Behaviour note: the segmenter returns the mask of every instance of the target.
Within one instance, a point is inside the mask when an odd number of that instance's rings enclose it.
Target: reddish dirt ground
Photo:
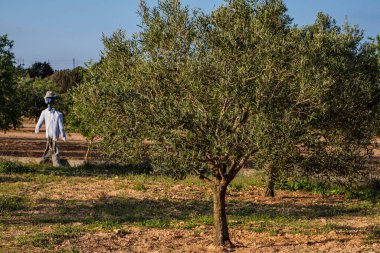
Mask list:
[[[37,158],[42,156],[46,146],[45,131],[45,126],[42,127],[39,134],[35,134],[34,130],[35,128],[35,124],[33,120],[24,120],[23,125],[21,128],[14,130],[10,130],[6,132],[0,132],[0,156],[27,157],[32,157]],[[84,137],[77,133],[67,133],[67,141],[63,142],[60,138],[58,145],[61,158],[66,159],[72,159],[83,160],[87,150],[88,144]],[[96,155],[93,151],[89,156],[89,159],[96,159]]]
[[[139,176],[106,178],[102,177],[56,177],[50,176],[8,175],[3,177],[4,193],[28,196],[29,202],[11,215],[0,212],[0,240],[0,252],[133,252],[197,253],[208,252],[228,252],[228,250],[221,250],[213,246],[213,227],[202,222],[186,229],[184,224],[198,215],[209,214],[211,192],[206,185],[199,185],[194,181],[172,181],[168,179],[156,180]],[[227,192],[228,209],[234,216],[229,216],[231,240],[238,246],[232,252],[241,253],[260,252],[264,253],[271,252],[297,253],[302,252],[380,252],[379,230],[380,218],[377,205],[355,200],[347,200],[338,196],[326,197],[316,194],[301,192],[278,191],[275,198],[263,197],[263,189],[253,186],[242,191],[231,189]],[[60,226],[75,228],[81,231],[74,236],[67,236],[61,241],[47,241],[45,246],[43,238],[54,238],[52,232]],[[153,227],[135,224],[142,217],[148,221],[152,219],[168,219],[172,225],[167,228]],[[111,229],[101,225],[106,221],[116,221],[124,217],[126,221],[121,224],[121,228]],[[136,186],[144,182],[145,190],[139,190]],[[93,230],[87,230],[90,223],[97,228]],[[38,245],[28,244],[28,240],[33,240]],[[269,221],[265,219],[266,215],[272,215]]]

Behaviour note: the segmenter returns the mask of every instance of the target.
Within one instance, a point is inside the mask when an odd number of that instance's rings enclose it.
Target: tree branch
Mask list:
[[[237,162],[233,162],[232,166],[231,164],[231,168],[229,171],[226,176],[226,181],[228,185],[232,180],[233,180],[244,164],[254,153],[258,152],[258,149],[255,149],[250,152],[244,155],[240,158],[235,161],[239,161]]]
[[[198,175],[200,179],[207,181],[209,183],[215,184],[214,183],[214,181],[209,178],[203,174],[202,174],[198,171],[195,169],[192,170],[197,174],[195,175]]]
[[[219,122],[221,121],[225,114],[229,106],[233,100],[232,98],[226,98],[224,101],[224,103],[219,116]]]
[[[217,175],[218,176],[219,175],[221,180],[224,181],[226,180],[226,173],[223,173],[223,172],[221,167],[222,166],[215,161],[220,159],[216,159],[210,158],[210,157],[206,155],[207,161],[208,162],[210,162],[213,167],[216,168],[218,173],[213,173],[214,177],[218,179]]]

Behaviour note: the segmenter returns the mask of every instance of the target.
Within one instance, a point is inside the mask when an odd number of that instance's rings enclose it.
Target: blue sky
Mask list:
[[[0,34],[7,34],[15,43],[14,52],[19,62],[22,58],[26,68],[36,61],[49,61],[54,69],[72,68],[74,57],[77,65],[82,65],[91,59],[98,60],[102,48],[101,37],[102,33],[109,35],[117,29],[121,28],[126,30],[129,34],[138,31],[139,18],[136,13],[139,0],[0,0]],[[358,24],[360,28],[365,30],[365,36],[373,37],[380,33],[380,0],[285,0],[290,16],[294,18],[294,23],[300,26],[313,23],[318,11],[322,11],[332,15],[340,25],[346,20],[351,24]],[[200,8],[208,12],[222,4],[224,0],[182,0],[183,3],[192,7]],[[148,5],[155,5],[158,0],[147,0]]]

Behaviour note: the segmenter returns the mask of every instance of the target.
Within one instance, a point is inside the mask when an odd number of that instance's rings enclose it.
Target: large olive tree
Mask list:
[[[288,163],[306,149],[316,154],[309,143],[320,140],[315,137],[324,116],[335,97],[328,97],[329,91],[336,82],[328,82],[330,76],[341,75],[340,68],[327,69],[323,62],[330,60],[326,46],[322,46],[330,36],[314,35],[307,31],[293,27],[282,1],[230,0],[209,15],[191,11],[176,0],[161,0],[157,7],[149,8],[142,0],[140,9],[141,31],[128,40],[124,32],[118,31],[109,38],[103,37],[105,48],[100,62],[92,67],[84,83],[73,90],[73,113],[84,131],[98,137],[102,152],[116,161],[127,162],[142,161],[145,157],[162,173],[183,177],[190,173],[197,173],[213,190],[215,245],[232,245],[228,231],[225,203],[227,187],[248,160],[261,160],[277,166]],[[366,77],[361,74],[360,83],[365,83]],[[369,51],[362,57],[372,57]]]
[[[281,1],[232,1],[216,10],[210,15],[192,14],[177,1],[159,1],[158,7],[150,9],[142,2],[140,10],[142,31],[127,41],[123,32],[117,32],[110,38],[104,38],[105,49],[101,63],[93,68],[93,75],[85,83],[74,90],[74,113],[98,135],[105,153],[114,159],[125,161],[137,160],[146,157],[164,173],[182,177],[191,172],[199,174],[210,186],[214,193],[215,245],[231,244],[228,231],[225,204],[226,189],[248,159],[254,158],[257,152],[268,148],[274,141],[270,129],[276,129],[286,135],[293,136],[295,130],[308,120],[304,115],[309,105],[304,101],[313,100],[317,87],[309,87],[307,83],[298,82],[296,66],[300,63],[297,54],[297,34],[291,32],[290,19],[285,13],[286,9]]]

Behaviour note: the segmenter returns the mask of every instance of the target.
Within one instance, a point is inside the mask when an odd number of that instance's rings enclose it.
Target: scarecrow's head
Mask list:
[[[54,103],[56,98],[57,98],[56,94],[55,93],[51,91],[47,91],[45,97],[44,96],[45,102],[46,104],[50,105]]]

